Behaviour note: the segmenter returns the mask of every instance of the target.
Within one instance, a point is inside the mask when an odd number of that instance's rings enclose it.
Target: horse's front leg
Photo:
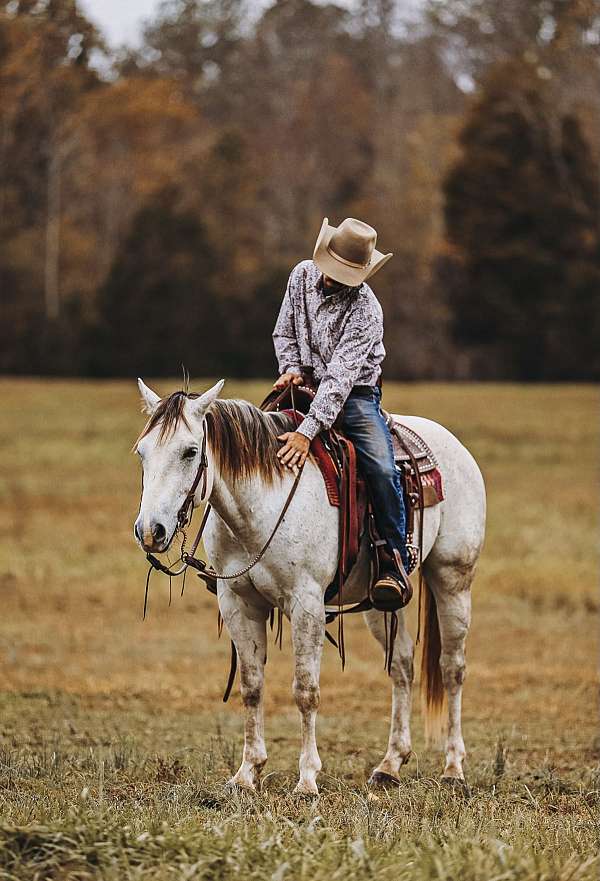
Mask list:
[[[295,664],[295,672],[293,686],[295,700],[301,715],[302,743],[299,764],[299,781],[295,789],[296,794],[318,795],[316,777],[322,767],[316,744],[316,719],[320,698],[319,682],[321,657],[325,633],[325,613],[320,589],[316,584],[313,591],[304,588],[301,596],[297,596],[292,602],[290,613]]]
[[[264,738],[263,690],[264,684],[264,669],[266,657],[266,609],[253,607],[226,588],[219,596],[219,603],[224,621],[234,643],[238,655],[240,679],[240,689],[244,708],[245,722],[243,755],[241,765],[228,784],[255,791],[260,781],[260,775],[267,759],[267,754]]]

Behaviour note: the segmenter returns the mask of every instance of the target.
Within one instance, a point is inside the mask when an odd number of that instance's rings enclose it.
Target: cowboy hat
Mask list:
[[[313,260],[323,274],[342,284],[353,287],[359,285],[384,266],[394,254],[384,254],[376,250],[377,233],[375,229],[362,221],[352,218],[345,219],[337,228],[329,225],[328,218],[324,218],[314,251]]]

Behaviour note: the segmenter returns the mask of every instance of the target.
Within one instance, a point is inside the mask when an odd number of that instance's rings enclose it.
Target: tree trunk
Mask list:
[[[59,273],[60,245],[60,206],[61,162],[59,146],[53,141],[50,151],[47,180],[47,211],[45,261],[45,304],[46,316],[48,320],[53,320],[58,317],[60,310]]]

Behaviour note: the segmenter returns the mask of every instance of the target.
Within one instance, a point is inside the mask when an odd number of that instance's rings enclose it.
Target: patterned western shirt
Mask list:
[[[345,288],[328,295],[321,281],[321,272],[311,259],[300,263],[292,270],[273,334],[274,344],[280,372],[301,374],[303,366],[312,368],[318,389],[309,412],[297,430],[311,439],[334,423],[354,385],[376,385],[381,372],[380,365],[386,355],[383,343],[383,315],[381,307],[371,288],[365,283],[355,288]]]

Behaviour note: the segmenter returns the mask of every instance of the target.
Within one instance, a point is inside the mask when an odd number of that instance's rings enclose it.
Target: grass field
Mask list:
[[[600,763],[595,680],[597,663],[598,393],[593,387],[386,385],[384,405],[391,410],[428,416],[445,424],[465,442],[482,466],[489,493],[488,539],[475,585],[464,708],[469,794],[440,787],[441,754],[425,749],[417,699],[412,733],[415,754],[397,791],[369,794],[364,781],[386,747],[390,694],[379,651],[359,619],[349,623],[346,638],[349,662],[343,675],[334,649],[325,648],[319,728],[322,796],[314,803],[293,798],[300,730],[292,698],[289,630],[281,653],[270,648],[266,698],[269,762],[262,792],[256,796],[229,794],[223,786],[241,754],[241,707],[236,695],[226,707],[220,702],[228,665],[228,640],[217,641],[215,601],[195,578],[168,605],[168,580],[153,581],[149,619],[140,621],[146,565],[131,536],[139,495],[138,463],[128,451],[142,424],[135,384],[2,380],[0,438],[0,879],[25,879],[344,879],[476,881],[585,881],[598,878]],[[227,394],[259,400],[267,384],[230,383]],[[157,391],[172,391],[174,384],[160,382]]]

